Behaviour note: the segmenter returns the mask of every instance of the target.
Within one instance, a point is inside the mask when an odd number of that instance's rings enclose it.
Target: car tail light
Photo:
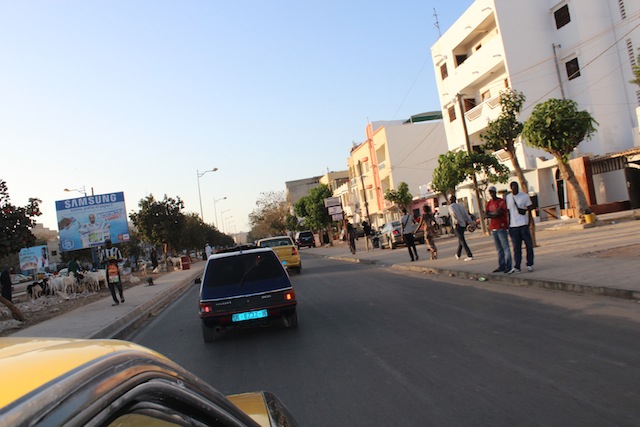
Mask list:
[[[209,304],[205,304],[201,303],[200,306],[200,312],[205,313],[209,313],[213,310],[211,310],[211,306]]]
[[[297,249],[294,247],[292,247],[292,255],[297,255],[298,253]]]
[[[398,230],[393,230],[393,235],[396,236],[400,234]]]
[[[295,292],[292,290],[285,293],[285,300],[290,301],[295,300]]]

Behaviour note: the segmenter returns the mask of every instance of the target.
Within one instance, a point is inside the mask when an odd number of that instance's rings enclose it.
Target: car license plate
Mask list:
[[[253,311],[234,314],[232,316],[232,322],[238,322],[257,319],[268,317],[268,313],[266,309],[261,310]]]

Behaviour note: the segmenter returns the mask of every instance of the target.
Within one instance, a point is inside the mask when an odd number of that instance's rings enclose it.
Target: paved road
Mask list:
[[[130,340],[160,351],[212,384],[225,394],[262,388],[273,391],[287,404],[303,426],[441,426],[464,425],[491,426],[535,425],[556,426],[638,426],[640,418],[640,369],[637,361],[640,354],[640,319],[634,302],[441,278],[410,272],[399,273],[373,265],[348,263],[309,256],[303,252],[304,273],[291,276],[298,293],[300,328],[296,330],[276,328],[240,331],[226,335],[221,341],[204,344],[196,311],[197,294],[193,287]]]

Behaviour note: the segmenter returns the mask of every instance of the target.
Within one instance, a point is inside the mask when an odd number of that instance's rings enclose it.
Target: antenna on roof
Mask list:
[[[433,15],[435,18],[435,22],[434,26],[437,28],[439,35],[440,38],[441,36],[441,32],[439,23],[438,18],[438,16],[435,8],[433,8]]]

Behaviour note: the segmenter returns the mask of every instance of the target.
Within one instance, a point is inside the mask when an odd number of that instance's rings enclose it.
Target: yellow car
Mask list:
[[[49,426],[123,426],[297,426],[296,422],[279,400],[269,392],[246,393],[226,397],[203,381],[160,354],[141,346],[129,342],[116,340],[83,340],[52,338],[11,338],[0,338],[0,373],[3,385],[0,389],[0,426],[44,425]]]
[[[288,236],[280,236],[276,237],[272,237],[259,240],[257,244],[258,247],[270,247],[276,254],[285,268],[289,270],[293,270],[300,274],[302,268],[301,264],[300,255],[292,239]]]

